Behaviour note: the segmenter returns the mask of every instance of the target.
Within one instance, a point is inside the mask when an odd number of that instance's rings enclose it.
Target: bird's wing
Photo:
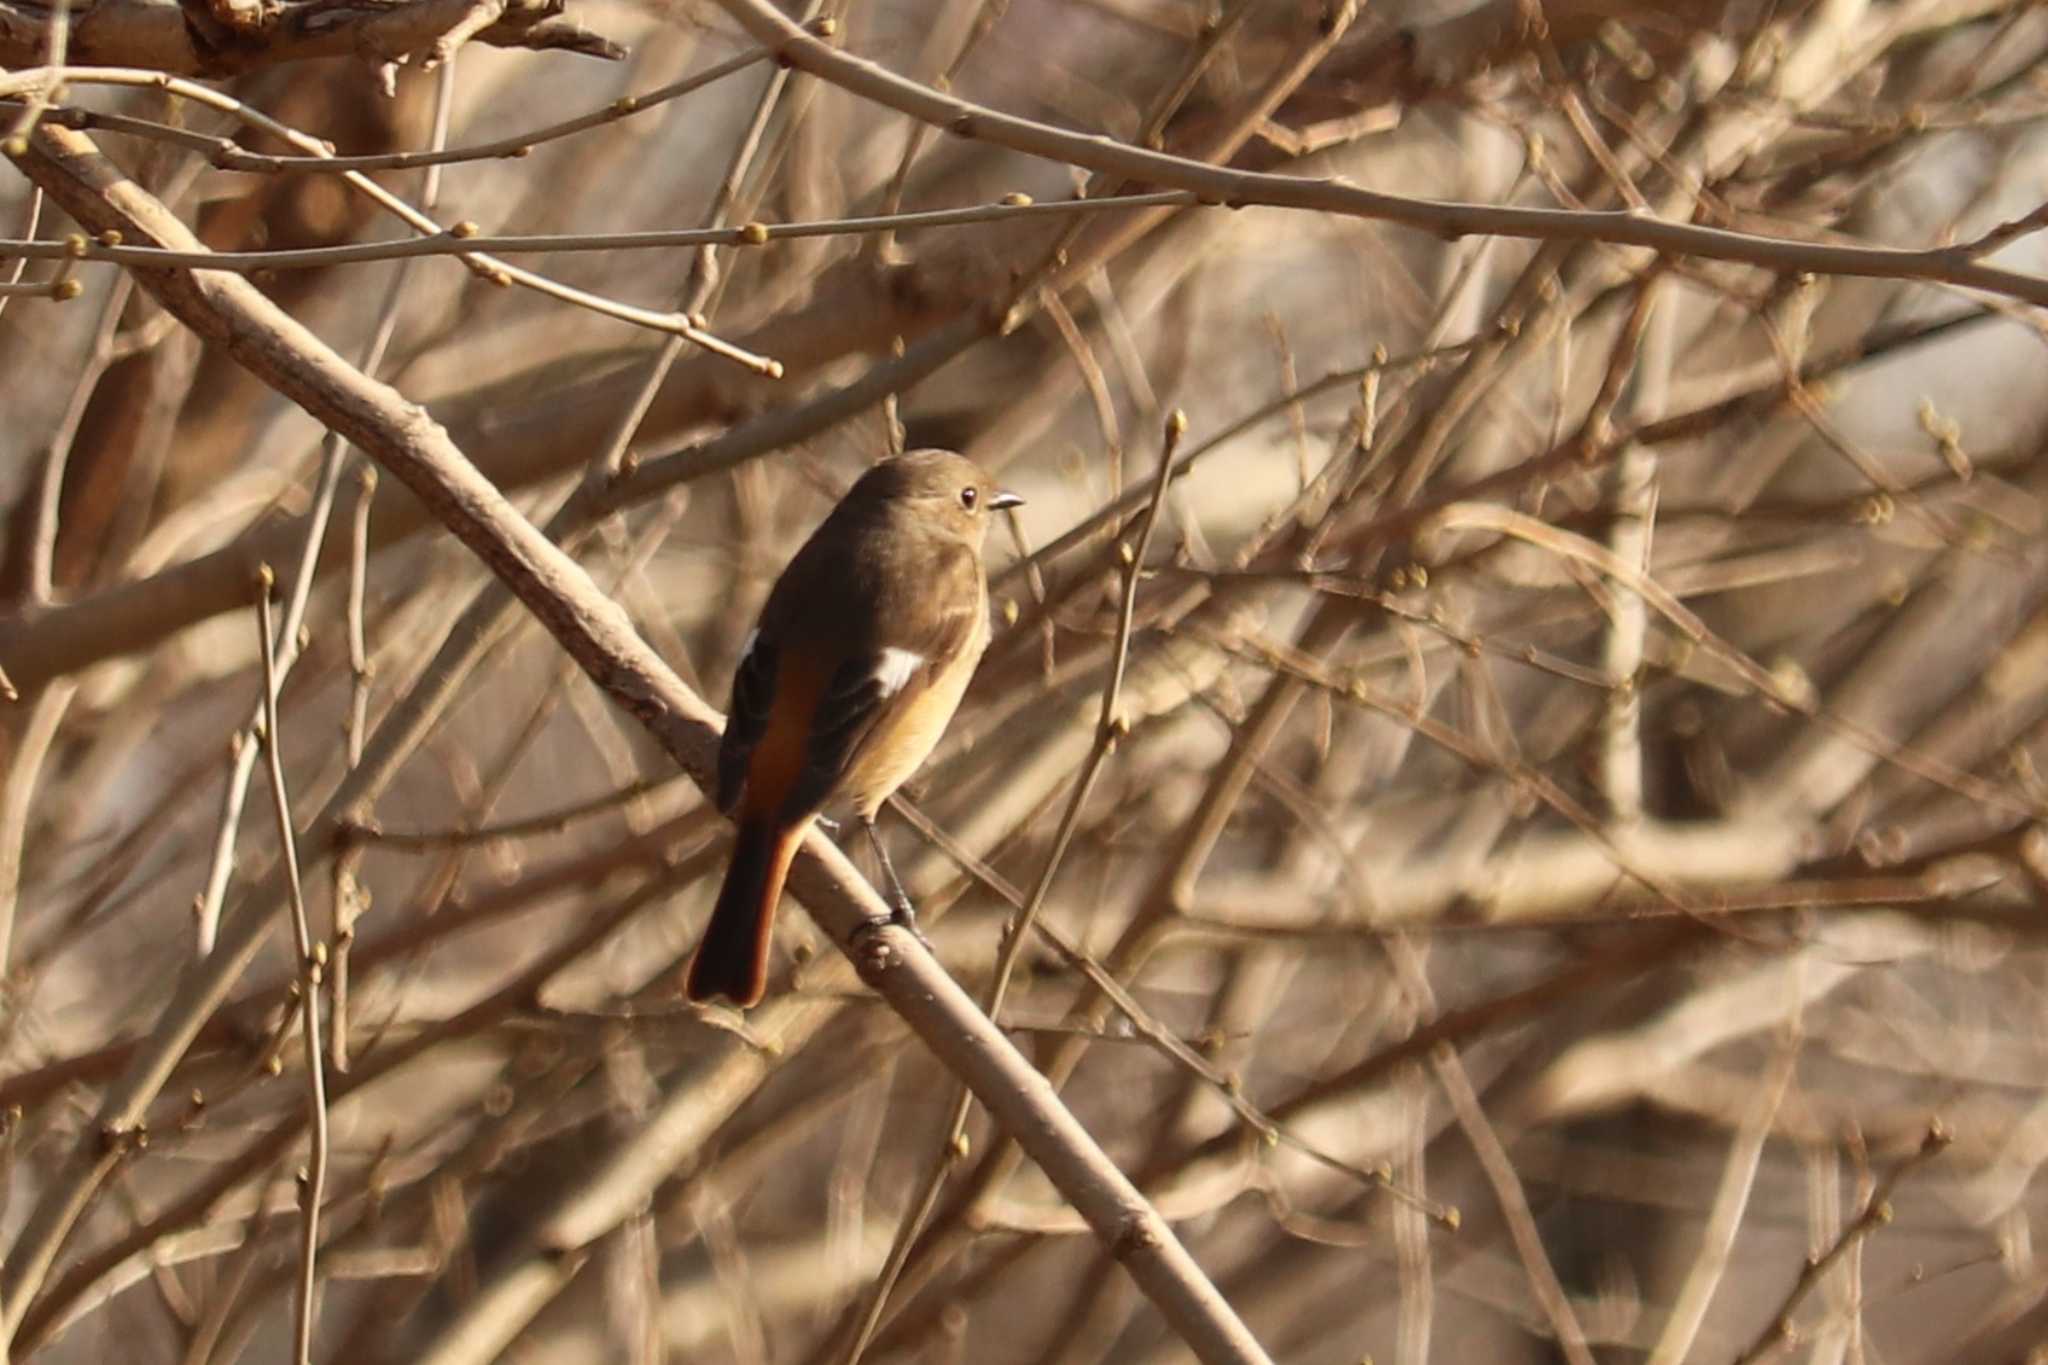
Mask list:
[[[863,749],[887,730],[890,717],[913,703],[973,641],[986,610],[977,579],[968,578],[961,592],[935,591],[927,597],[924,609],[914,614],[915,628],[871,649],[862,649],[843,660],[822,692],[813,713],[805,772],[792,799],[814,808],[832,800],[840,780],[858,760]],[[930,602],[945,600],[945,609],[930,610]],[[969,572],[979,573],[970,558]]]
[[[758,627],[747,638],[735,675],[726,726],[720,745],[717,778],[719,808],[730,815],[738,804],[753,752],[767,726],[774,698],[780,653],[775,640],[764,638]]]

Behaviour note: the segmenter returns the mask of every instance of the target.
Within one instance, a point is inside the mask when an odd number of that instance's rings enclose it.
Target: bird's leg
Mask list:
[[[886,847],[879,837],[874,814],[866,814],[861,817],[863,825],[889,884],[892,901],[892,912],[889,922],[907,930],[929,949],[931,945],[919,927],[913,905],[898,876]]]

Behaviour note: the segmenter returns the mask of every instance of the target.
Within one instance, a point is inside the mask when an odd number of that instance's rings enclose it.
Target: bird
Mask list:
[[[916,932],[914,911],[874,826],[879,807],[927,759],[955,712],[991,636],[982,548],[993,514],[1023,503],[962,454],[929,448],[883,458],[864,472],[785,567],[742,647],[718,755],[715,800],[736,825],[734,843],[713,912],[685,976],[685,997],[700,1004],[723,997],[744,1010],[764,995],[774,914],[794,854],[822,810],[844,807],[860,820],[893,889],[891,920]]]

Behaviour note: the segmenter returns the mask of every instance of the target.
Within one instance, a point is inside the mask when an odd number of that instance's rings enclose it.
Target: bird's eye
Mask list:
[[[972,511],[978,504],[978,489],[970,484],[960,491],[960,500],[963,507]]]

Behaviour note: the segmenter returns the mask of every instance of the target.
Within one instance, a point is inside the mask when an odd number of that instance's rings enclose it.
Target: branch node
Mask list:
[[[1110,1248],[1111,1256],[1119,1261],[1151,1251],[1160,1244],[1156,1231],[1147,1220],[1136,1214],[1127,1215]]]

